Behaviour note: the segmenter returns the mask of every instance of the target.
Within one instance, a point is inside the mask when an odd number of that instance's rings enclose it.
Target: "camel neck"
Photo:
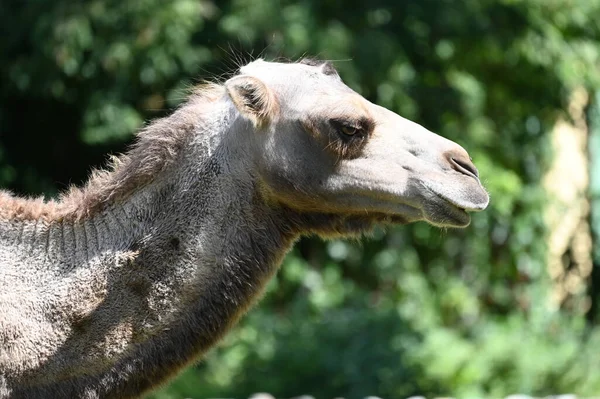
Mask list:
[[[110,253],[125,252],[133,247],[136,239],[144,235],[144,228],[148,226],[147,220],[151,220],[153,209],[149,193],[144,191],[134,195],[126,202],[112,205],[103,212],[88,218],[76,220],[66,218],[53,220],[39,219],[0,220],[0,236],[5,247],[36,271],[52,270],[55,274],[69,273],[76,268],[84,268]]]
[[[284,219],[260,200],[255,180],[234,163],[221,164],[218,149],[201,163],[202,167],[185,179],[178,178],[187,161],[184,153],[176,165],[156,178],[151,185],[140,188],[125,200],[106,205],[105,209],[91,217],[75,221],[27,221],[11,222],[11,245],[17,245],[23,259],[12,263],[31,266],[27,279],[19,269],[7,274],[8,282],[23,296],[7,299],[15,314],[2,321],[5,331],[32,311],[43,316],[37,324],[12,341],[6,353],[16,352],[29,354],[22,358],[0,356],[0,370],[21,370],[22,387],[12,390],[15,397],[69,393],[69,397],[77,397],[92,386],[100,392],[107,387],[114,390],[100,395],[128,397],[151,386],[195,359],[218,340],[260,295],[295,238],[286,232]],[[108,380],[114,380],[115,384],[104,384]]]

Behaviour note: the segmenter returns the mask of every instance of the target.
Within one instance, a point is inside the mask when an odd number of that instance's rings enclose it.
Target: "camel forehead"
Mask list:
[[[312,90],[316,87],[320,88],[319,92],[326,92],[330,90],[349,89],[340,79],[334,67],[329,63],[310,60],[306,62],[292,63],[287,63],[269,62],[259,59],[248,64],[240,69],[240,74],[256,77],[273,88],[280,88],[293,87],[294,91],[304,87],[308,90]]]
[[[353,113],[356,108],[365,108],[364,98],[344,84],[334,67],[328,62],[308,60],[296,63],[289,63],[267,62],[259,59],[239,69],[241,74],[254,77],[262,81],[268,88],[274,92],[281,106],[289,111],[287,116],[292,117],[297,113],[303,114],[307,112],[328,115],[337,107],[337,114],[348,113]]]

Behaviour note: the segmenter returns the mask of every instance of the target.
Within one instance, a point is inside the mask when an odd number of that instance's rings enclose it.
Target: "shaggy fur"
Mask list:
[[[166,381],[209,349],[259,297],[296,239],[303,234],[318,234],[325,237],[358,235],[378,223],[406,223],[422,219],[442,226],[465,226],[470,221],[464,210],[482,210],[489,200],[464,149],[367,101],[346,87],[330,64],[275,64],[258,60],[242,68],[240,74],[222,85],[205,88],[170,116],[144,128],[128,154],[114,159],[108,171],[95,171],[84,188],[73,188],[56,201],[22,199],[0,192],[0,398],[133,398]]]

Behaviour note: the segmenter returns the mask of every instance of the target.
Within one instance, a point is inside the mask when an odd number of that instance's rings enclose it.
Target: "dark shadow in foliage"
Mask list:
[[[421,386],[422,371],[405,356],[406,345],[418,345],[421,338],[405,324],[395,311],[380,313],[372,309],[365,308],[364,304],[315,316],[309,316],[310,311],[301,303],[289,316],[290,324],[275,321],[272,316],[257,316],[259,323],[264,324],[268,339],[273,339],[272,356],[266,357],[251,348],[241,367],[241,372],[233,377],[234,384],[218,394],[224,397],[249,397],[252,393],[260,391],[268,392],[279,398],[294,397],[304,393],[319,398],[332,398],[336,397],[359,398],[375,395],[383,397],[405,397],[417,394],[433,395],[442,391],[439,387]],[[271,326],[279,326],[270,331]],[[199,365],[200,373],[203,367]]]

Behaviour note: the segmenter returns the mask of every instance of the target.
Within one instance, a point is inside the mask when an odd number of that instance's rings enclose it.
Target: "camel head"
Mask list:
[[[375,222],[408,223],[422,219],[436,226],[465,227],[471,222],[469,213],[487,208],[489,198],[479,179],[479,175],[468,154],[460,145],[433,133],[421,126],[368,101],[344,84],[331,64],[307,60],[296,63],[274,63],[257,60],[241,68],[239,74],[226,82],[227,93],[251,132],[257,173],[262,191],[272,200],[300,212],[333,214],[371,218]]]

